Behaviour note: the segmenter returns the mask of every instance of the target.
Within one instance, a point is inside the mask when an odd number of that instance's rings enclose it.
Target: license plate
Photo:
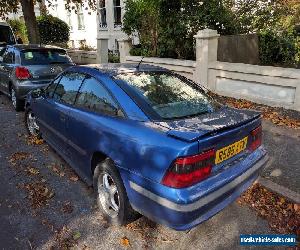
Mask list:
[[[216,154],[215,163],[216,164],[218,164],[238,154],[244,150],[246,149],[248,137],[246,137],[236,142],[221,149],[217,150]]]

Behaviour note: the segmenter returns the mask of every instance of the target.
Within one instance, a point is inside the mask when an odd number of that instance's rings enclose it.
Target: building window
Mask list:
[[[114,27],[116,28],[121,27],[122,23],[121,10],[121,0],[113,0],[114,6]]]
[[[73,30],[73,28],[71,20],[71,12],[69,11],[67,11],[66,15],[67,13],[67,23],[71,31]]]
[[[79,4],[77,7],[77,14],[78,26],[78,30],[83,30],[85,29],[84,20],[84,14],[82,8],[81,4],[80,6]]]
[[[100,0],[99,5],[99,24],[100,28],[107,28],[106,10],[105,0]]]
[[[114,53],[118,53],[119,51],[119,43],[116,38],[115,40]]]

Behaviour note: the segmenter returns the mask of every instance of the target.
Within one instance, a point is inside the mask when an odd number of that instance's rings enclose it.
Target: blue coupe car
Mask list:
[[[88,185],[93,185],[100,210],[110,222],[122,225],[133,219],[138,212],[157,222],[164,224],[177,230],[185,230],[193,227],[213,216],[232,202],[253,183],[268,159],[267,153],[262,145],[261,115],[255,111],[234,109],[219,104],[203,89],[193,82],[166,69],[148,65],[108,64],[100,66],[76,66],[68,69],[57,77],[47,88],[33,91],[27,97],[25,117],[27,129],[32,135],[41,136],[64,158]]]

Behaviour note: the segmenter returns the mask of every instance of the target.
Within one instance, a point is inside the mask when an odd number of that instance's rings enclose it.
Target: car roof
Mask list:
[[[112,76],[121,73],[132,72],[136,72],[143,71],[141,72],[148,71],[169,71],[168,69],[157,66],[146,64],[141,63],[140,65],[136,64],[128,63],[109,63],[105,64],[96,64],[81,66],[87,68],[95,69],[102,73],[107,74]]]
[[[33,49],[55,49],[66,50],[64,49],[59,47],[48,45],[31,44],[17,44],[13,45],[8,45],[15,48],[18,50]]]

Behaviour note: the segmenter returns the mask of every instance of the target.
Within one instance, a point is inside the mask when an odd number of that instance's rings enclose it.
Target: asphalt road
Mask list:
[[[1,94],[0,99],[0,230],[0,249],[48,249],[52,246],[56,249],[76,244],[74,249],[209,249],[250,249],[239,247],[239,234],[271,233],[266,221],[256,216],[254,212],[248,208],[234,203],[206,222],[188,232],[177,232],[152,222],[144,217],[126,227],[109,227],[95,208],[92,192],[80,179],[78,180],[68,165],[52,150],[45,143],[41,145],[28,145],[23,120],[24,113],[15,113],[6,97]],[[43,192],[49,199],[48,204],[33,209],[30,197],[29,184],[38,183],[44,186]],[[20,154],[11,156],[17,152]]]

